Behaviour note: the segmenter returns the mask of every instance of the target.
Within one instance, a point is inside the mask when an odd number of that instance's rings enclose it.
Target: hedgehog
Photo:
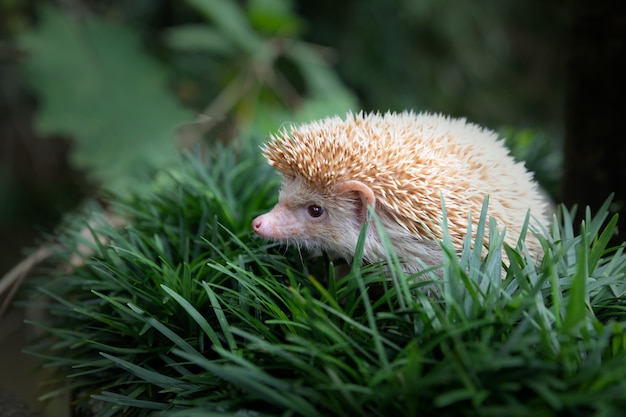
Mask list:
[[[506,228],[505,243],[515,248],[529,211],[534,222],[547,225],[547,204],[543,194],[523,164],[515,161],[496,133],[461,119],[434,114],[405,111],[401,113],[348,113],[344,119],[338,116],[299,125],[288,126],[273,134],[262,147],[263,156],[281,175],[282,181],[278,202],[272,210],[255,218],[250,226],[259,236],[314,250],[322,250],[336,257],[352,260],[363,223],[368,221],[368,207],[372,206],[407,273],[442,264],[443,213],[442,198],[445,205],[448,233],[456,249],[460,252],[470,219],[475,233],[484,201],[488,197],[488,215],[494,218],[499,228]],[[370,226],[364,241],[363,262],[373,262],[384,259],[386,252],[378,232]],[[526,238],[527,249],[536,261],[541,255],[541,246],[535,236],[530,234]]]

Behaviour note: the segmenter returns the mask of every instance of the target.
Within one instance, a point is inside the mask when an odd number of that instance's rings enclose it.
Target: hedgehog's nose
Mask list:
[[[252,221],[252,228],[255,232],[255,233],[259,234],[260,230],[261,230],[263,221],[262,220],[263,215],[261,215],[257,217]]]

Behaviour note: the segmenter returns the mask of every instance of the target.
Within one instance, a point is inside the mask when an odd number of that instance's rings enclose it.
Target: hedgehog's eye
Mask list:
[[[320,217],[324,213],[324,209],[318,205],[311,205],[307,207],[307,211],[310,216],[314,218]]]

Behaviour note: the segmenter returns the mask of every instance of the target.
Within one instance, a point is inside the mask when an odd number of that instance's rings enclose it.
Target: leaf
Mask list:
[[[190,384],[181,384],[178,379],[168,376],[162,374],[153,370],[147,369],[120,358],[100,351],[100,355],[113,362],[119,366],[127,370],[143,380],[149,381],[153,384],[163,389],[172,389],[170,388],[179,386],[179,390],[186,389],[188,390],[196,387]]]
[[[288,1],[280,0],[250,0],[247,5],[249,19],[258,30],[264,33],[271,34],[279,33],[283,36],[288,35],[295,36],[302,26],[300,19],[295,15],[291,9],[293,3]]]
[[[176,155],[172,134],[178,125],[191,119],[191,114],[185,110],[167,93],[165,73],[158,63],[142,50],[137,35],[128,28],[112,24],[93,16],[80,20],[49,7],[42,8],[40,24],[38,28],[21,36],[17,41],[30,55],[23,67],[27,80],[38,96],[40,105],[35,121],[36,129],[43,135],[67,135],[76,140],[71,159],[75,167],[86,170],[96,179],[110,185],[119,185],[137,165],[158,165],[173,161]]]
[[[166,410],[169,408],[167,404],[151,401],[138,399],[110,392],[104,392],[98,395],[93,395],[94,399],[100,400],[108,402],[113,403],[118,406],[123,405],[138,408],[149,410]]]
[[[286,52],[298,67],[306,83],[309,95],[298,110],[294,121],[302,122],[330,115],[345,113],[350,110],[356,111],[358,107],[358,102],[354,95],[346,88],[333,70],[312,47],[302,42],[292,42]]]
[[[221,341],[220,343],[219,337],[205,318],[185,299],[180,295],[173,290],[164,285],[161,285],[161,288],[169,294],[186,312],[202,329],[207,337],[208,337],[215,346],[221,346]]]
[[[253,31],[241,9],[235,3],[228,0],[187,0],[188,4],[210,19],[220,31],[242,50],[249,54],[253,54],[261,49],[262,43],[262,39]]]
[[[586,303],[587,293],[586,288],[589,277],[588,274],[589,254],[587,251],[588,243],[586,234],[583,230],[582,236],[584,244],[579,247],[579,256],[575,274],[573,278],[569,295],[567,302],[565,317],[563,325],[566,332],[570,332],[576,329],[582,323],[586,316]]]
[[[167,31],[166,36],[166,40],[169,46],[176,49],[188,51],[201,51],[227,56],[232,54],[233,50],[233,46],[229,40],[222,33],[207,25],[203,24],[188,24],[175,27]]]

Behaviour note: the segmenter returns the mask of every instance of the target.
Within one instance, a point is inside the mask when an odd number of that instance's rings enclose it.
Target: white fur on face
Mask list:
[[[320,249],[350,261],[354,254],[362,225],[363,213],[367,208],[361,206],[361,201],[357,196],[343,195],[332,198],[323,195],[307,186],[300,178],[284,177],[279,201],[271,211],[256,218],[252,224],[253,230],[261,237],[282,241],[288,244],[313,250]],[[377,213],[398,255],[405,262],[405,269],[413,272],[420,269],[416,257],[429,266],[441,263],[441,252],[438,243],[431,239],[421,239],[413,235],[396,222],[394,218],[378,206]],[[365,261],[372,262],[383,259],[386,255],[378,233],[371,224],[366,237],[363,256]],[[320,217],[312,217],[307,210],[310,205],[320,206],[324,212]]]

